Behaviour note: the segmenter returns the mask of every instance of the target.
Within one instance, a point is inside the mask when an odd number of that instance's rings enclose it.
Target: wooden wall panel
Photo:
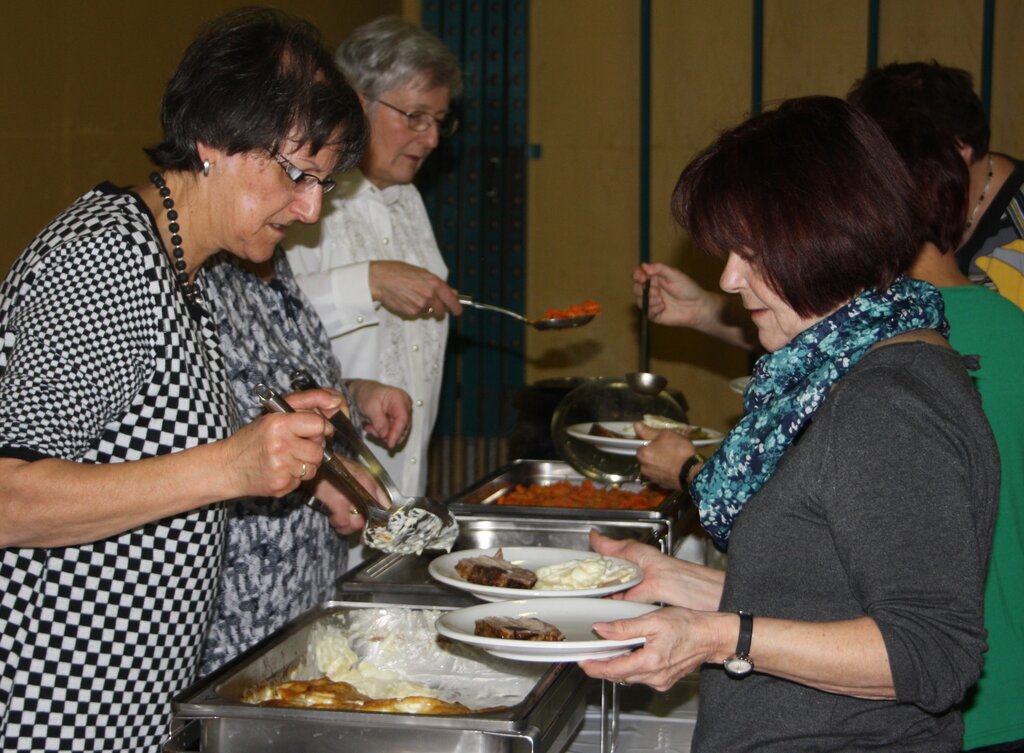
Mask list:
[[[527,315],[540,315],[545,308],[561,307],[593,297],[602,303],[605,311],[589,326],[572,332],[527,332],[527,380],[570,374],[613,375],[624,373],[624,363],[636,364],[636,324],[627,281],[637,253],[638,197],[637,159],[639,139],[639,4],[607,0],[563,0],[531,4],[529,140],[542,146],[542,155],[528,163]]]
[[[895,61],[906,62],[935,59],[944,64],[969,70],[977,81],[981,66],[983,14],[983,0],[881,0],[879,17],[879,65]]]
[[[991,148],[1024,159],[1024,88],[1021,84],[1022,72],[1020,52],[1024,47],[1024,3],[1013,0],[1002,0],[996,4],[993,55],[990,120],[992,131]]]
[[[814,94],[845,96],[851,83],[863,73],[867,59],[868,20],[867,3],[844,0],[769,0],[765,3],[764,26],[764,100],[766,104],[783,99]]]

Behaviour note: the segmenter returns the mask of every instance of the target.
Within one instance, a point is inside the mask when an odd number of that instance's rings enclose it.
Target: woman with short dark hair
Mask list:
[[[148,152],[159,168],[144,184],[125,189],[103,182],[51,222],[19,257],[0,289],[0,594],[0,750],[157,751],[169,725],[171,698],[193,680],[216,589],[223,546],[224,500],[247,496],[283,496],[316,476],[329,426],[320,413],[333,414],[342,398],[324,389],[293,395],[296,414],[263,416],[241,428],[204,289],[203,263],[220,250],[252,262],[267,262],[290,223],[316,221],[333,172],[359,159],[366,138],[362,110],[309,23],[272,10],[246,9],[214,21],[193,41],[167,88],[162,110],[166,139]],[[322,500],[347,510],[344,498],[323,482],[314,487]]]
[[[933,286],[902,276],[916,255],[919,229],[909,176],[892,146],[869,117],[836,98],[810,97],[787,102],[724,133],[682,172],[673,199],[674,214],[699,246],[727,259],[720,286],[743,299],[767,354],[758,361],[745,395],[745,415],[707,461],[690,451],[682,470],[705,530],[729,555],[726,573],[678,560],[636,542],[618,542],[592,533],[595,551],[633,560],[645,568],[645,581],[624,594],[627,599],[672,605],[633,620],[595,624],[595,631],[609,640],[645,636],[646,646],[622,658],[581,664],[589,675],[664,689],[703,664],[694,751],[959,751],[963,728],[958,705],[980,672],[984,641],[982,593],[999,487],[999,466],[992,434],[962,359],[946,342],[942,298]]]

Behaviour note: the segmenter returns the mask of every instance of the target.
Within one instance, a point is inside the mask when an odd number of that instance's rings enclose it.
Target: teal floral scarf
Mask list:
[[[826,398],[833,384],[843,377],[875,343],[915,329],[934,329],[948,336],[941,294],[932,285],[900,276],[885,292],[869,290],[799,334],[783,348],[759,358],[744,396],[745,415],[729,433],[692,482],[691,494],[700,516],[701,525],[721,550],[727,549],[732,524],[746,503],[772,476],[785,451],[796,440]]]

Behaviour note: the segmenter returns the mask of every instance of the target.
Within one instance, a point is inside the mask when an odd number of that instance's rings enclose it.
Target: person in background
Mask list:
[[[310,24],[274,10],[246,9],[228,14],[204,28],[187,50],[165,90],[161,112],[164,141],[146,151],[160,170],[130,189],[102,183],[55,218],[18,258],[0,289],[0,589],[0,749],[7,751],[69,750],[157,752],[169,728],[172,697],[194,680],[219,578],[227,498],[285,495],[316,475],[340,395],[318,389],[291,395],[296,414],[263,416],[241,426],[213,319],[203,295],[203,265],[218,250],[255,263],[270,259],[288,224],[317,220],[321,192],[301,190],[300,183],[323,182],[347,162],[351,139],[360,144],[362,131],[350,134],[354,98]],[[316,494],[333,505],[346,504],[343,497],[320,484]]]
[[[706,462],[686,462],[684,472],[704,529],[729,555],[726,572],[676,559],[644,544],[590,535],[595,552],[636,561],[644,570],[644,582],[622,594],[625,599],[669,605],[638,618],[594,624],[596,633],[613,641],[645,636],[645,646],[621,657],[580,663],[589,676],[665,689],[701,665],[700,702],[693,751],[724,751],[959,751],[964,730],[958,705],[980,674],[984,644],[982,593],[999,491],[999,455],[963,358],[947,342],[941,294],[932,286],[903,275],[916,257],[919,229],[911,179],[891,144],[871,118],[836,97],[793,99],[724,133],[686,167],[673,193],[673,214],[699,247],[727,258],[720,284],[725,292],[739,295],[768,354],[758,360],[745,396],[745,415]]]
[[[302,487],[281,500],[263,497],[235,500],[228,512],[226,543],[218,596],[201,663],[201,674],[209,673],[262,640],[299,614],[335,596],[336,579],[347,569],[347,535],[362,529],[365,522],[356,508],[348,504],[329,508],[329,517],[310,502],[310,490]],[[216,319],[227,369],[242,420],[254,420],[263,410],[251,391],[254,385],[263,383],[283,394],[290,390],[292,376],[302,369],[318,384],[337,389],[344,396],[350,419],[388,446],[397,445],[409,427],[410,398],[401,390],[367,380],[344,380],[319,319],[295,282],[284,251],[280,247],[270,261],[256,266],[223,253],[210,262],[206,273],[207,294]],[[362,122],[362,109],[353,95],[353,111]],[[308,190],[318,191],[321,187],[311,183]],[[362,478],[371,492],[373,482]]]
[[[290,236],[288,255],[300,287],[312,302],[324,324],[334,352],[348,376],[375,380],[404,389],[413,399],[411,429],[403,444],[380,457],[383,464],[405,495],[420,496],[426,492],[428,447],[438,410],[448,328],[447,314],[460,315],[462,311],[456,292],[445,283],[448,272],[437,245],[422,198],[411,181],[442,138],[454,132],[457,122],[450,112],[451,99],[462,91],[461,74],[456,59],[437,37],[396,17],[382,17],[354,30],[340,45],[335,57],[338,67],[359,95],[370,123],[371,141],[358,170],[339,178],[339,189],[330,196],[317,237]]]
[[[869,106],[864,110],[880,124],[911,172],[923,211],[921,248],[908,274],[939,287],[950,326],[950,344],[961,353],[979,357],[979,367],[972,375],[994,434],[1001,460],[1000,500],[985,588],[985,626],[988,634],[983,673],[964,703],[964,748],[979,752],[1024,752],[1024,687],[1020,681],[1024,673],[1024,584],[1020,574],[1024,573],[1024,400],[1021,395],[1021,377],[1024,371],[1024,312],[995,292],[970,282],[958,267],[955,250],[963,233],[968,178],[966,166],[948,135],[941,133],[926,114],[911,107],[875,111],[871,108],[870,82],[862,82],[860,90]]]
[[[1015,260],[1018,252],[999,252],[1000,248],[1024,238],[1024,164],[1009,156],[991,152],[989,148],[990,130],[984,106],[974,90],[971,75],[966,71],[932,62],[893,63],[870,71],[854,85],[847,99],[854,104],[872,112],[902,112],[912,109],[924,114],[950,138],[968,167],[970,177],[964,229],[955,252],[961,272],[972,279],[984,279],[991,262],[978,262],[987,256],[1005,264],[1007,259],[1018,265],[1018,273],[1024,273],[1024,266]]]

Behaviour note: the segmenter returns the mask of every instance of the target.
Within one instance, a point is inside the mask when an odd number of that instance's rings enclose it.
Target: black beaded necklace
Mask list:
[[[187,301],[192,304],[196,304],[201,297],[201,292],[196,282],[189,282],[187,272],[187,264],[184,258],[184,251],[181,245],[182,239],[179,233],[178,214],[174,207],[174,202],[170,190],[161,174],[155,171],[150,174],[149,179],[158,190],[169,223],[168,228],[171,234],[173,265],[176,272],[176,278]]]

